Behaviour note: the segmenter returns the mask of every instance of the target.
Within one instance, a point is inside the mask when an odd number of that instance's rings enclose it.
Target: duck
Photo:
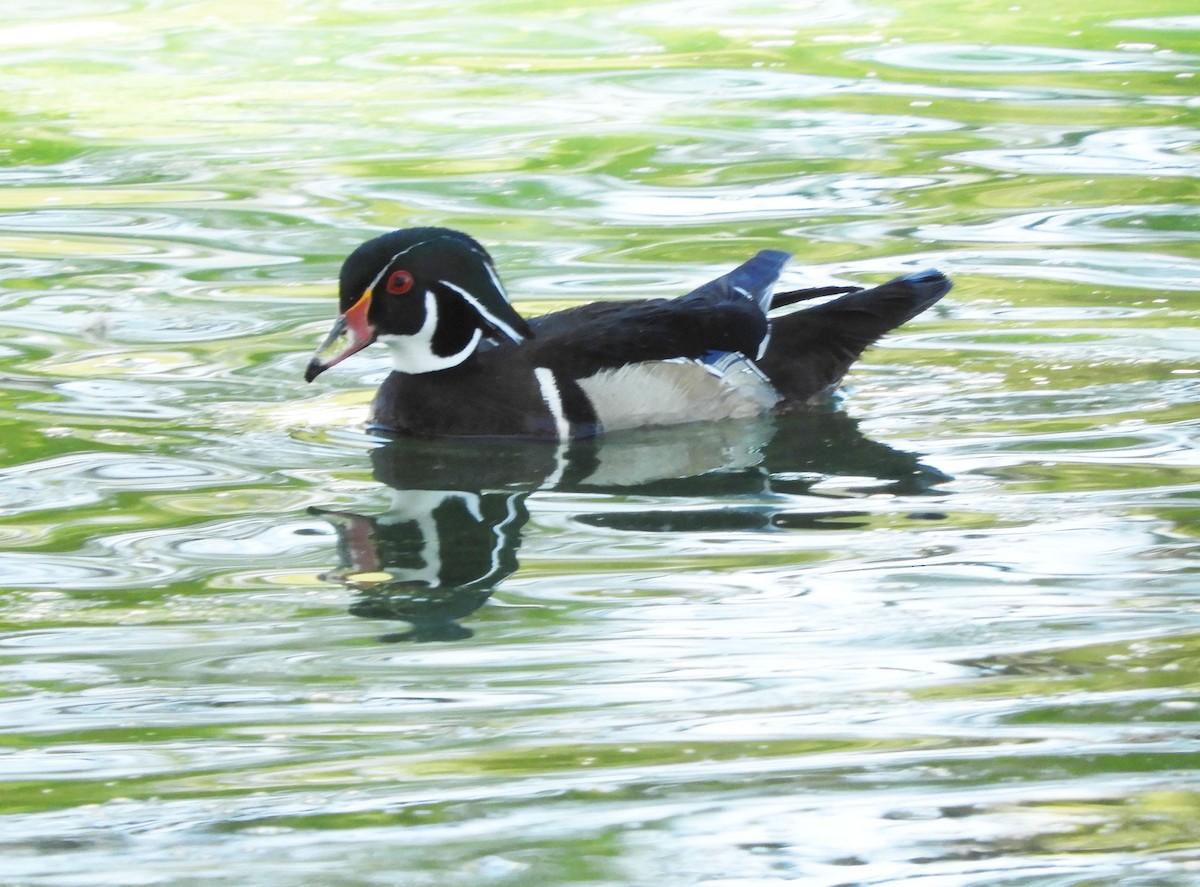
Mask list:
[[[807,409],[830,400],[852,363],[881,336],[925,311],[950,290],[952,282],[938,270],[921,270],[873,287],[829,286],[774,292],[790,252],[765,249],[731,271],[676,298],[614,298],[568,308],[526,319],[514,308],[488,251],[468,233],[441,227],[413,227],[374,236],[351,252],[340,269],[338,317],[306,367],[308,382],[376,341],[390,349],[391,365],[371,404],[367,428],[385,435],[442,438],[522,438],[564,442],[627,429],[755,417]]]

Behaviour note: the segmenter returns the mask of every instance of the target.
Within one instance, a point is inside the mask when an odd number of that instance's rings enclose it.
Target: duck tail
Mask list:
[[[941,299],[952,288],[952,282],[941,272],[929,269],[894,279],[877,287],[851,292],[827,302],[772,319],[770,344],[759,364],[788,403],[799,404],[819,402],[831,394],[846,372],[863,351],[885,334],[920,314]],[[795,297],[785,304],[803,300]],[[816,293],[802,298],[816,298]],[[796,294],[784,293],[785,298]]]

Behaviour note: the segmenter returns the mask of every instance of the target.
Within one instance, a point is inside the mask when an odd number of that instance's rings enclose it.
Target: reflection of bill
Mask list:
[[[377,516],[314,509],[337,528],[343,568],[326,576],[359,592],[351,612],[362,617],[407,621],[412,631],[388,635],[385,640],[449,640],[472,636],[458,621],[482,607],[496,585],[517,570],[521,531],[528,519],[526,497],[539,490],[617,495],[659,502],[575,516],[580,523],[642,533],[778,528],[810,530],[853,527],[855,498],[811,491],[814,485],[838,476],[868,488],[912,495],[925,492],[946,476],[920,463],[916,457],[862,437],[854,420],[839,412],[814,412],[792,416],[632,432],[561,445],[538,442],[396,440],[371,452],[375,478],[394,490],[392,507]],[[828,510],[791,513],[797,495],[820,495],[831,503]],[[688,499],[687,509],[672,509],[673,499]]]

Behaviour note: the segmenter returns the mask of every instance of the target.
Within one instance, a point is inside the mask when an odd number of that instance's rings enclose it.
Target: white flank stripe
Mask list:
[[[560,392],[552,371],[545,367],[536,367],[533,372],[539,385],[542,397],[555,423],[557,433],[560,441],[566,441],[570,435],[570,427],[564,411]]]

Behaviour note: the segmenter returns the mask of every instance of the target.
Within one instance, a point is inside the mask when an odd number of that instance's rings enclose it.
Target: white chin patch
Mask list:
[[[453,355],[443,356],[433,353],[430,338],[422,335],[423,330],[414,335],[379,335],[378,340],[390,348],[392,368],[398,372],[413,374],[427,373],[451,368],[461,363],[474,352],[480,341],[482,333],[477,329],[465,348]]]
[[[720,369],[694,360],[682,359],[639,363],[601,372],[579,381],[605,431],[734,418],[749,418],[765,414],[781,400],[781,396],[760,370],[744,357],[732,356],[723,360]]]
[[[393,370],[401,373],[418,374],[448,369],[463,362],[475,351],[482,337],[482,330],[476,329],[465,347],[458,352],[447,356],[442,356],[433,352],[432,343],[438,320],[436,300],[432,293],[425,293],[426,320],[420,330],[410,335],[380,335],[377,340],[388,346],[391,352]]]

